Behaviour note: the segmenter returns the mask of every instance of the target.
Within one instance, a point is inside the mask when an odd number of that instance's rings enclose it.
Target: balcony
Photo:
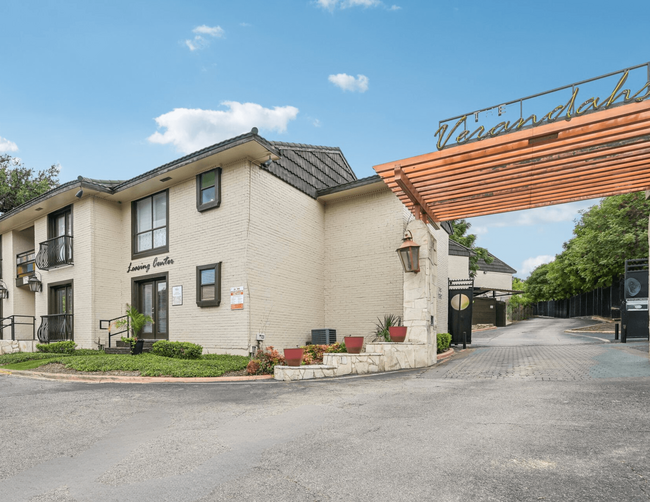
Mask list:
[[[65,235],[50,239],[41,243],[39,251],[36,257],[36,264],[39,269],[44,270],[48,270],[68,265],[73,265],[73,240],[72,236]]]
[[[73,314],[53,314],[51,315],[41,316],[41,324],[37,332],[38,340],[42,343],[50,343],[62,341],[73,340],[73,329],[74,325],[73,318]]]
[[[16,282],[16,287],[27,286],[28,284],[29,277],[35,274],[35,249],[18,254],[16,257],[16,269],[17,273]]]

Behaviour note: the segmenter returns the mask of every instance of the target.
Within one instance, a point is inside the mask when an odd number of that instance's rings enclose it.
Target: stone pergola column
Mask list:
[[[427,225],[422,220],[413,220],[407,225],[407,229],[411,232],[414,242],[420,245],[420,252],[419,259],[420,273],[404,273],[403,293],[404,297],[403,324],[408,327],[406,342],[422,344],[426,345],[427,359],[427,365],[433,365],[436,361],[437,344],[436,333],[431,321],[436,312],[436,271],[435,240]]]

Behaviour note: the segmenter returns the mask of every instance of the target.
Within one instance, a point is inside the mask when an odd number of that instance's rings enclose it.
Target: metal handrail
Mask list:
[[[66,265],[73,265],[73,237],[68,235],[65,235],[52,238],[40,243],[39,251],[35,259],[36,266],[42,270],[47,270]]]
[[[36,331],[35,327],[36,317],[27,315],[12,315],[0,319],[0,339],[2,339],[2,333],[4,329],[10,327],[11,329],[11,340],[14,341],[16,340],[15,335],[15,325],[31,325],[33,330],[32,340],[36,340]],[[31,322],[16,322],[14,318],[27,318],[31,319]],[[5,323],[6,320],[10,320],[9,324]]]
[[[111,348],[111,338],[119,334],[126,333],[130,333],[130,318],[126,315],[118,317],[108,320],[100,320],[99,329],[102,330],[109,330],[108,339],[108,348]],[[112,322],[117,321],[122,319],[126,319],[127,321],[126,329],[124,330],[113,333],[112,334],[110,330]],[[103,323],[107,323],[107,326],[104,326]]]
[[[49,315],[41,316],[41,325],[38,330],[37,335],[39,340],[43,343],[49,343],[53,340],[56,341],[73,340],[74,334],[74,319],[73,314],[51,314]]]

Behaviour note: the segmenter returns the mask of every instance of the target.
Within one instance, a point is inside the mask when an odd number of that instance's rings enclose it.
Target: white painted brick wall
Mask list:
[[[322,204],[301,192],[269,173],[253,165],[251,175],[250,219],[249,225],[247,265],[251,318],[250,344],[255,344],[255,333],[263,331],[266,335],[265,346],[273,346],[279,349],[305,344],[311,338],[311,329],[324,327],[325,319],[324,280],[325,271],[324,226],[324,209]]]
[[[396,250],[401,245],[404,228],[403,205],[387,187],[371,193],[339,199],[326,203],[325,209],[325,250],[325,302],[326,308],[325,325],[319,327],[336,329],[339,340],[348,335],[365,336],[368,340],[372,340],[377,320],[387,314],[403,315],[403,271]]]

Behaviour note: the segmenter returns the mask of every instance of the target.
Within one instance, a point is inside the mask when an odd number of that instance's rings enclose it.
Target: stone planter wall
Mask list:
[[[37,341],[20,341],[4,340],[0,340],[0,355],[6,354],[10,354],[20,352],[35,352],[37,351],[36,347]]]
[[[405,369],[419,368],[429,366],[437,362],[436,347],[417,343],[402,343],[381,342],[367,344],[365,353],[358,354],[340,353],[324,354],[324,365],[306,365],[297,367],[281,366],[275,366],[274,379],[284,381],[289,381],[350,375],[358,375]]]

